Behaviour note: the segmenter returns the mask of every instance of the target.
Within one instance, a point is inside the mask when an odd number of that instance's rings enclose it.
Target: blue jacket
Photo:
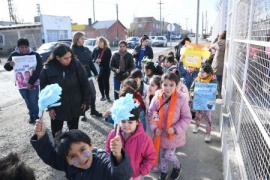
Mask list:
[[[39,157],[43,160],[43,162],[55,169],[65,172],[67,179],[72,180],[127,180],[131,177],[132,173],[132,169],[129,158],[126,154],[124,150],[122,150],[123,159],[121,163],[117,165],[116,160],[112,154],[108,154],[104,151],[97,151],[93,152],[93,161],[91,167],[87,169],[83,169],[77,168],[71,165],[69,165],[65,158],[64,158],[57,153],[52,145],[50,141],[47,132],[42,138],[38,140],[36,135],[33,136],[30,141],[33,147],[37,153]]]
[[[189,72],[185,69],[184,70],[183,63],[184,62],[179,62],[179,67],[180,77],[183,78],[183,82],[187,87],[189,91],[190,89],[190,88],[193,82],[197,77],[199,72],[197,71],[199,70],[195,70],[192,72],[191,73]]]

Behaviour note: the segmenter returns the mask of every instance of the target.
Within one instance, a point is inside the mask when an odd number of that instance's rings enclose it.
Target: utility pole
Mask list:
[[[119,26],[118,19],[118,4],[116,4],[116,9],[117,21],[117,27],[116,25],[117,29],[117,36],[116,34],[117,41],[117,46],[118,44],[119,36],[119,32],[118,31],[119,27],[118,26]]]
[[[204,14],[202,10],[202,37],[201,37],[203,40],[204,28]]]
[[[162,28],[163,30],[162,25],[161,10],[161,5],[164,3],[161,3],[161,0],[160,1],[158,4],[160,5],[160,34],[162,37]]]
[[[197,17],[196,30],[196,44],[198,44],[198,40],[199,26],[199,11],[200,7],[199,9],[200,1],[201,0],[197,0]]]
[[[188,32],[188,18],[184,18],[186,19],[186,29]]]
[[[18,24],[16,14],[15,16],[13,5],[13,0],[7,0],[8,2],[9,14],[10,18],[10,22],[15,22],[13,23]]]
[[[37,14],[39,18],[41,15],[40,4],[36,4],[37,8]]]
[[[207,14],[207,10],[205,13],[205,34],[208,34],[208,25]]]
[[[96,0],[93,0],[93,19],[95,23],[95,5],[94,1]]]

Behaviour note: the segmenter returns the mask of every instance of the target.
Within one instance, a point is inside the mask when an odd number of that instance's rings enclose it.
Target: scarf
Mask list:
[[[203,79],[198,76],[197,78],[198,82],[207,83],[208,83],[212,80],[213,76],[214,75],[209,75],[207,78]]]
[[[124,57],[127,53],[127,51],[123,52],[119,52],[121,51],[117,52],[120,54],[120,58],[119,67],[120,72],[125,72],[125,62]]]
[[[158,127],[161,131],[162,127],[162,123],[165,122],[166,122],[166,131],[171,127],[174,114],[178,97],[178,94],[176,90],[175,90],[172,95],[171,98],[169,105],[167,115],[168,113],[167,119],[168,120],[164,121],[164,106],[161,107],[158,113],[159,113],[159,116]],[[155,164],[156,166],[158,163],[158,161],[161,137],[159,136],[155,136],[154,141],[154,146],[156,151],[156,155]],[[159,103],[159,107],[164,103],[163,100],[163,93],[161,92],[158,96]],[[169,140],[173,140],[174,136],[173,134],[169,135],[168,136]]]

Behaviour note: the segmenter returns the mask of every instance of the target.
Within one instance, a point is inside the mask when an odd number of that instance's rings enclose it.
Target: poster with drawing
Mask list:
[[[36,68],[37,63],[36,59],[36,55],[26,55],[22,56],[13,56],[12,58],[12,62],[13,60],[15,64],[13,68],[16,82],[18,89],[26,89],[27,87],[28,82],[31,76],[34,72]],[[39,80],[38,79],[35,83],[35,85],[37,85],[39,84]]]
[[[193,105],[193,109],[196,110],[210,110],[214,111],[215,109],[216,102],[216,98],[217,84],[213,83],[202,83],[196,82],[195,85],[194,94]]]

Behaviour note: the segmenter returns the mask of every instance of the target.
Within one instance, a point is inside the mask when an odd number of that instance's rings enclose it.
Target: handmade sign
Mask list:
[[[34,72],[36,68],[37,63],[35,55],[25,55],[23,56],[13,56],[12,58],[12,62],[13,60],[15,64],[13,68],[16,81],[16,85],[18,86],[18,89],[26,89],[27,87],[28,82],[30,78]],[[35,85],[37,85],[39,84],[39,80],[38,79],[35,83]]]
[[[184,55],[182,60],[184,65],[187,66],[198,68],[201,66],[202,61],[208,59],[210,56],[209,46],[202,46],[190,43],[191,42],[186,41],[185,43],[185,47],[181,48],[180,54]]]
[[[196,110],[215,110],[216,98],[217,84],[213,83],[202,83],[196,82],[195,85],[194,94],[193,105],[193,109]]]

